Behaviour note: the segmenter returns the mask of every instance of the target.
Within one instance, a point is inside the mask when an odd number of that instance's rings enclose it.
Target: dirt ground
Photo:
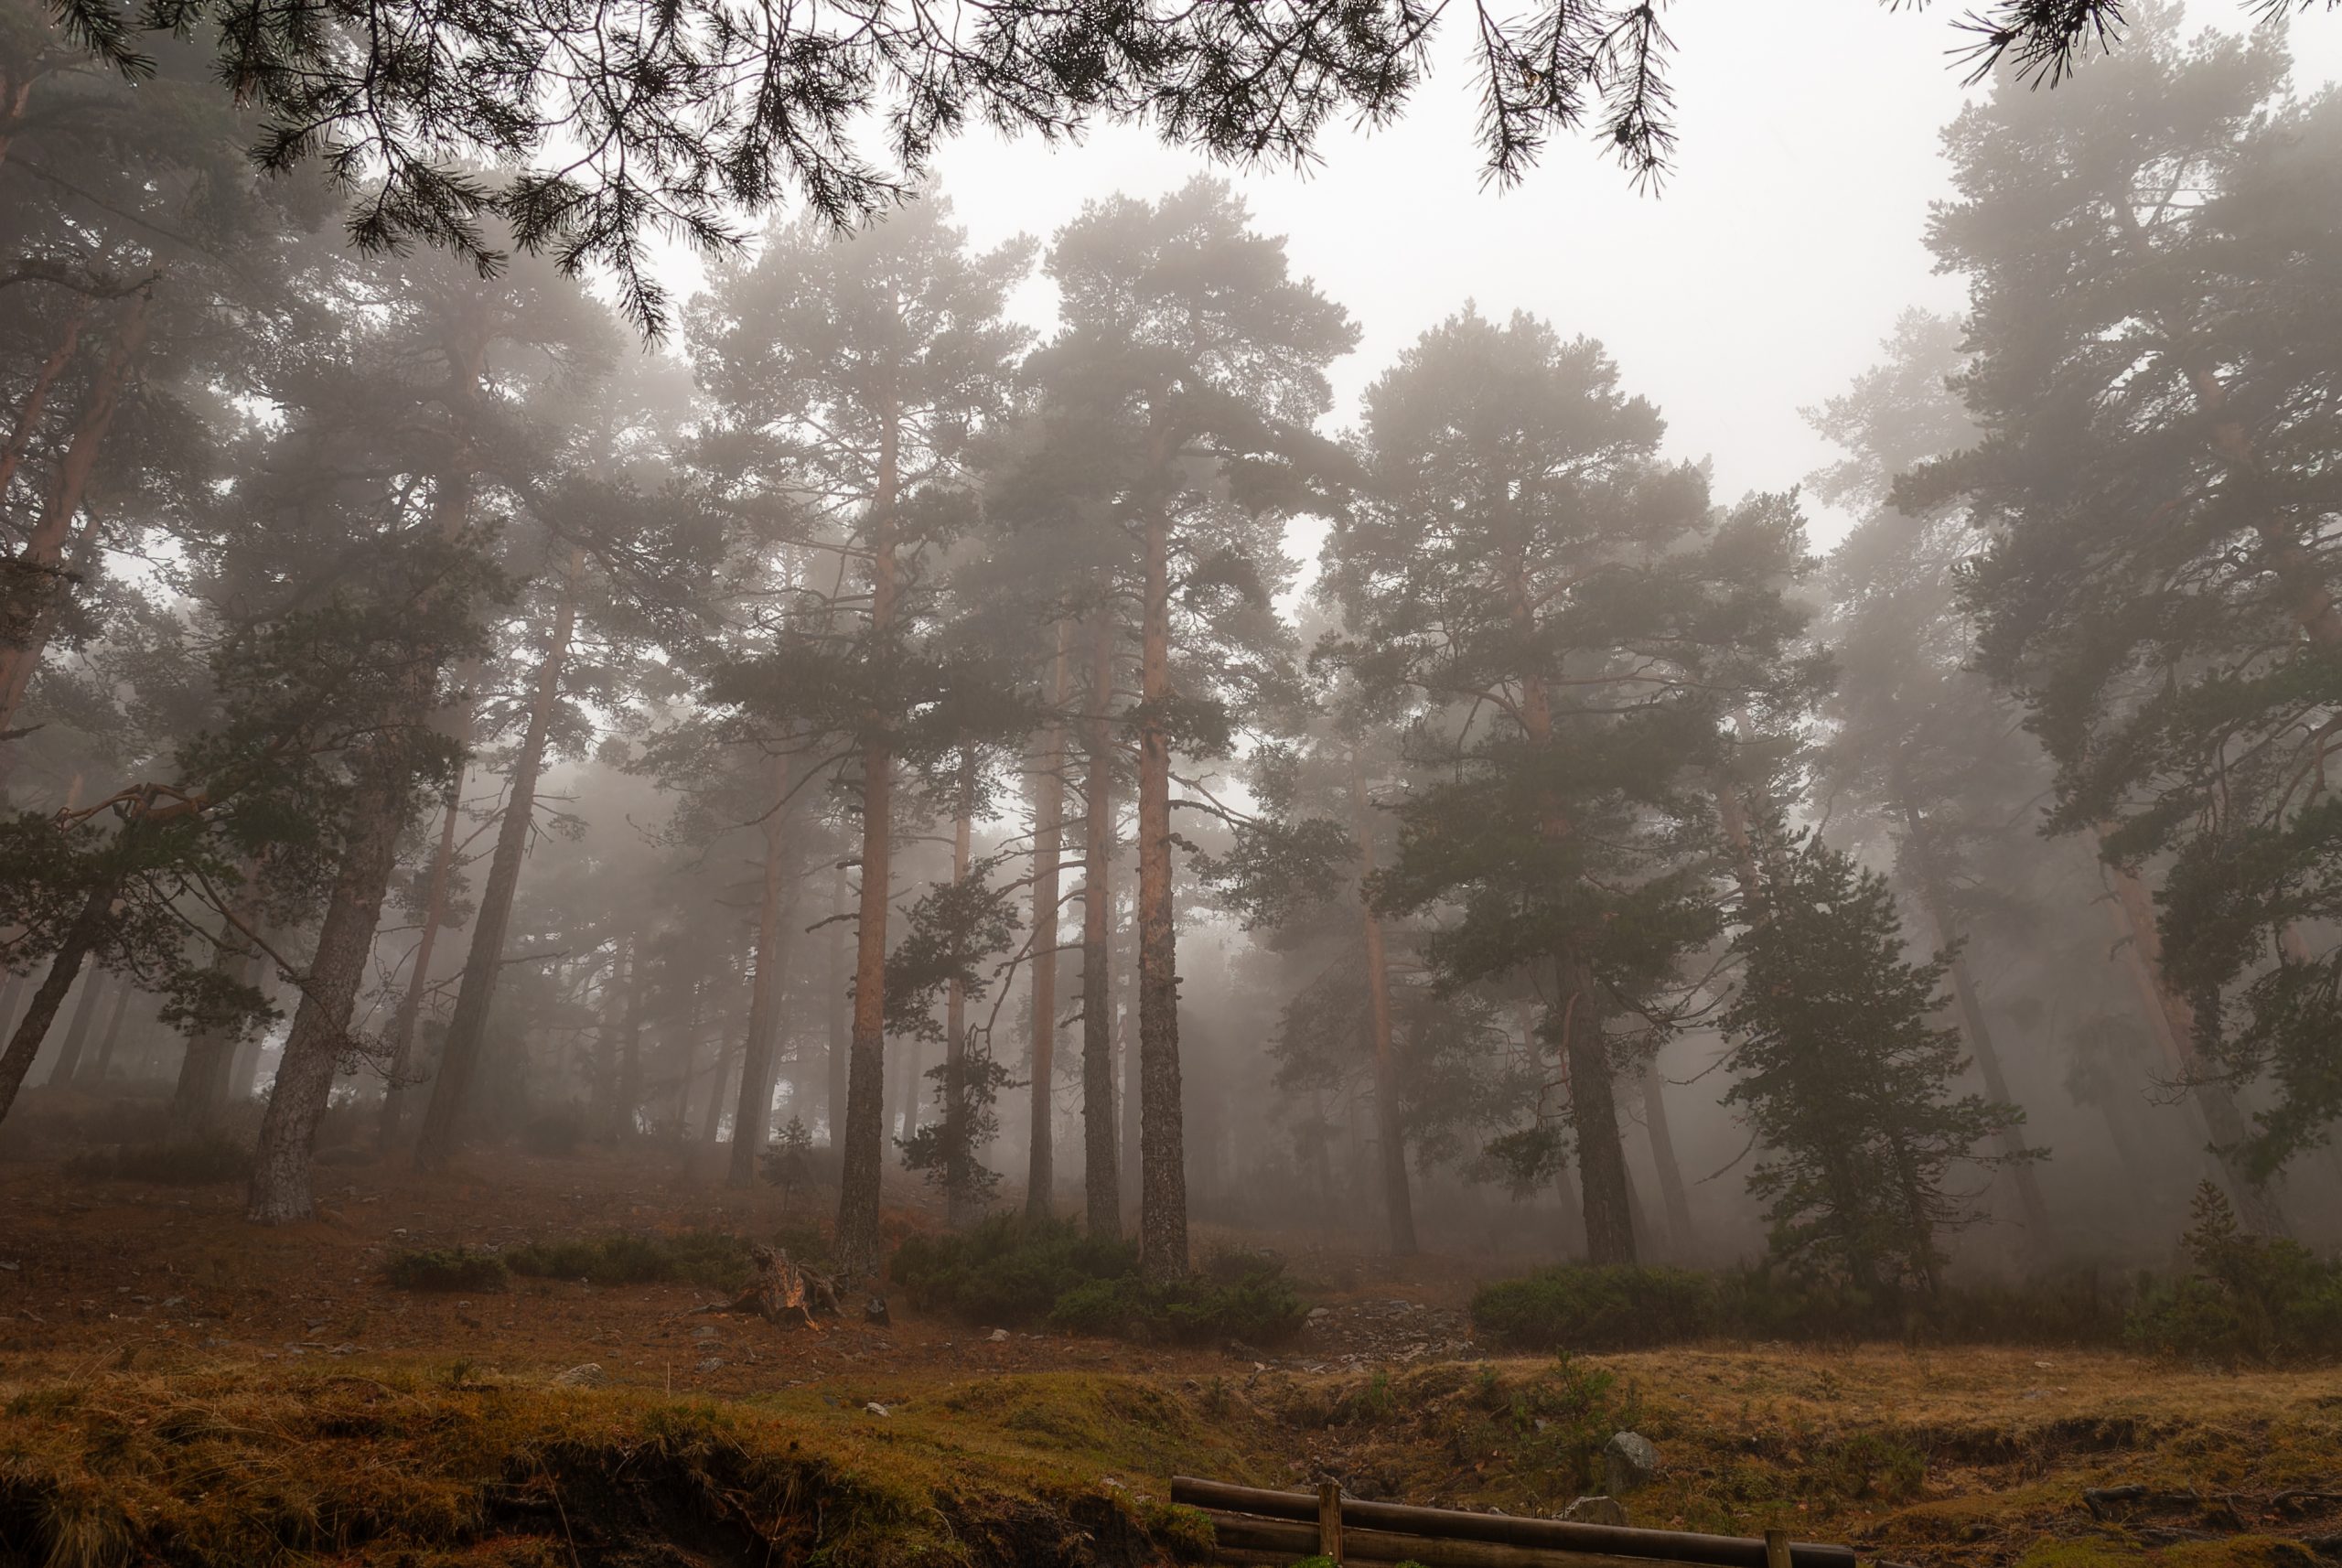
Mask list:
[[[1846,1540],[1877,1561],[2090,1568],[2102,1561],[2282,1565],[2342,1560],[2342,1372],[2220,1374],[2077,1351],[1716,1345],[1573,1361],[1496,1356],[1470,1337],[1468,1268],[1427,1258],[1398,1270],[1370,1258],[1295,1248],[1288,1265],[1323,1313],[1288,1347],[1153,1348],[931,1319],[895,1300],[890,1327],[848,1320],[813,1333],[700,1312],[718,1293],[685,1285],[609,1287],[516,1278],[509,1293],[441,1296],[392,1290],[381,1266],[393,1248],[490,1244],[702,1226],[757,1236],[822,1218],[821,1198],[737,1193],[656,1151],[564,1159],[481,1154],[431,1179],[394,1164],[325,1167],[317,1220],[266,1231],[242,1224],[238,1189],[69,1181],[52,1160],[0,1161],[0,1487],[30,1465],[95,1466],[71,1434],[114,1430],[43,1402],[127,1412],[174,1400],[270,1401],[272,1430],[351,1381],[445,1404],[487,1389],[544,1390],[589,1362],[599,1398],[635,1421],[659,1402],[751,1418],[790,1452],[819,1440],[843,1475],[865,1462],[883,1474],[913,1442],[934,1487],[1033,1486],[1152,1508],[1175,1470],[1292,1486],[1335,1475],[1357,1495],[1520,1512],[1555,1512],[1585,1487],[1584,1436],[1629,1423],[1660,1445],[1662,1475],[1628,1503],[1636,1523],[1741,1532],[1785,1522],[1808,1538]],[[899,1560],[989,1561],[931,1543]],[[888,1210],[897,1234],[933,1222],[916,1206]],[[937,1514],[965,1532],[964,1502]]]

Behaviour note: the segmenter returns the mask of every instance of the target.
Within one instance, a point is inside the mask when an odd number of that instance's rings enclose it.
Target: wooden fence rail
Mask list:
[[[1427,1568],[1650,1568],[1661,1563],[1697,1565],[1701,1568],[1857,1568],[1853,1552],[1842,1546],[1789,1541],[1785,1532],[1768,1531],[1764,1538],[1737,1538],[1495,1515],[1344,1498],[1332,1484],[1315,1493],[1276,1491],[1182,1477],[1171,1481],[1171,1500],[1205,1511],[1214,1526],[1218,1563],[1284,1566],[1315,1555],[1361,1565],[1416,1562]]]

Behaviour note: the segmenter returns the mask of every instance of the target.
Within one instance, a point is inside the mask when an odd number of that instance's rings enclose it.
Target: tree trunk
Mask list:
[[[0,647],[0,729],[13,728],[28,683],[44,653],[52,618],[48,607],[66,545],[118,405],[122,384],[147,337],[152,285],[135,293],[113,349],[99,370],[38,521],[12,564],[18,573],[48,575],[50,582],[30,588],[34,576],[21,575],[12,594],[30,594],[34,601],[18,612],[12,639]]]
[[[1036,1221],[1051,1216],[1054,1183],[1053,1100],[1063,832],[1064,772],[1067,762],[1066,727],[1063,715],[1069,694],[1071,623],[1061,619],[1056,628],[1049,720],[1045,731],[1034,787],[1035,814],[1033,894],[1034,928],[1031,985],[1031,1079],[1026,1212]]]
[[[48,1088],[71,1087],[79,1074],[85,1045],[91,1029],[104,986],[102,972],[92,971],[81,989],[62,1046],[45,1081]]]
[[[700,1019],[704,987],[702,978],[694,977],[691,983],[684,1020],[676,1044],[677,1082],[673,1110],[673,1141],[680,1145],[688,1133],[691,1088],[695,1072]]]
[[[782,916],[787,847],[784,828],[790,779],[790,756],[785,750],[774,758],[774,802],[763,823],[764,855],[750,1012],[745,1046],[742,1080],[727,1175],[727,1185],[739,1189],[752,1186],[758,1161],[768,1137],[776,1066],[776,1044],[787,953]]]
[[[1960,1023],[1990,1098],[2004,1104],[2014,1104],[1993,1035],[1959,947],[1962,937],[1952,919],[1947,888],[1907,789],[1898,783],[1898,803],[1904,821],[1924,904],[1937,932],[1939,946],[1952,955],[1950,974]],[[2054,1239],[2049,1218],[2021,1128],[2004,1127],[1997,1137],[2004,1154],[2016,1162],[2006,1168],[2017,1193],[2026,1229],[2036,1251],[2047,1250]]]
[[[1160,707],[1173,697],[1169,671],[1169,521],[1159,507],[1147,518],[1138,760],[1138,934],[1141,1138],[1141,1273],[1147,1281],[1162,1283],[1185,1277],[1188,1265],[1182,1091],[1178,1040],[1176,954],[1174,919],[1169,738]]]
[[[1122,1233],[1117,1115],[1113,1080],[1112,965],[1113,824],[1112,706],[1115,667],[1112,607],[1102,604],[1093,614],[1085,743],[1086,756],[1082,960],[1083,1091],[1086,1227],[1091,1238],[1119,1240]]]
[[[121,1036],[126,1009],[135,989],[126,976],[116,984],[113,1005],[100,1037],[98,1051],[86,1074],[77,1075],[77,1080],[84,1078],[92,1088],[102,1089],[108,1078]]]
[[[2240,1219],[2253,1230],[2272,1236],[2289,1236],[2291,1229],[2274,1193],[2252,1180],[2240,1160],[2248,1132],[2244,1119],[2225,1086],[2209,1071],[2196,1049],[2196,1020],[2192,1005],[2166,983],[2151,893],[2134,874],[2109,863],[2105,868],[2114,893],[2112,915],[2119,934],[2127,938],[2134,979],[2141,993],[2142,1008],[2180,1079],[2194,1098]]]
[[[199,1141],[214,1129],[230,1099],[230,1074],[242,1035],[216,1026],[201,1028],[188,1039],[169,1112],[166,1142],[176,1146]],[[212,969],[237,983],[252,984],[261,959],[238,929],[239,922],[248,928],[259,919],[261,897],[257,883],[259,866],[251,867],[234,908],[234,918],[223,914],[216,938]]]
[[[578,581],[583,566],[583,551],[573,549],[546,654],[540,665],[527,727],[509,782],[509,794],[473,929],[464,975],[441,1054],[416,1150],[416,1164],[424,1169],[442,1167],[459,1144],[461,1118],[483,1047],[487,1022],[503,961],[505,941],[521,869],[533,832],[535,795],[575,624]]]
[[[970,1221],[973,1208],[972,1187],[974,1165],[966,1101],[967,1016],[965,987],[956,977],[947,983],[943,1129],[947,1223],[956,1228]],[[976,781],[975,755],[972,748],[962,748],[955,802],[951,875],[954,886],[965,881],[971,865],[972,817]]]
[[[734,1040],[727,1036],[720,1040],[708,1094],[703,1104],[702,1122],[697,1142],[704,1147],[713,1147],[721,1136],[721,1114],[738,1051]]]
[[[885,976],[890,898],[893,757],[890,713],[882,705],[866,714],[863,756],[863,842],[851,1063],[835,1247],[840,1275],[850,1278],[876,1275],[880,1262],[879,1217],[884,1155]],[[873,583],[870,636],[883,647],[893,636],[898,590],[896,516],[900,432],[899,411],[890,406],[882,413],[878,468],[871,509]]]
[[[428,995],[437,938],[445,920],[457,850],[462,797],[476,714],[472,694],[478,684],[478,665],[474,662],[461,682],[465,694],[457,705],[452,732],[460,750],[455,775],[445,796],[440,832],[428,875],[425,906],[407,987],[393,1019],[391,1034],[392,1058],[388,1070],[378,1135],[379,1149],[387,1154],[400,1140],[409,1094],[416,1080],[414,1046],[422,1009]]]
[[[1419,1250],[1413,1218],[1393,1033],[1391,1001],[1383,929],[1369,893],[1377,865],[1375,835],[1362,769],[1355,751],[1350,759],[1354,837],[1360,851],[1361,878],[1359,892],[1373,1053],[1374,1089],[1381,1181],[1390,1249],[1395,1256],[1413,1256]]]
[[[1557,961],[1558,994],[1567,999],[1559,1008],[1560,1046],[1569,1074],[1571,1118],[1578,1149],[1589,1262],[1598,1264],[1636,1262],[1632,1205],[1606,1033],[1601,1026],[1594,977],[1575,950],[1565,948]]]
[[[65,997],[104,932],[120,880],[116,875],[91,888],[71,925],[67,929],[41,983],[0,1058],[0,1120],[5,1120]]]
[[[247,1219],[253,1223],[274,1224],[307,1219],[314,1212],[310,1185],[314,1137],[345,1047],[352,1008],[364,975],[411,800],[411,777],[398,757],[371,758],[352,800],[349,833],[302,993],[264,1113],[248,1194]]]
[[[848,883],[843,866],[834,871],[827,962],[827,1099],[824,1110],[832,1151],[841,1150],[849,1094],[848,1075],[851,1047],[851,1030],[848,1005],[851,985],[844,944],[845,922],[840,918],[847,910]]]
[[[1643,1073],[1642,1092],[1646,1124],[1649,1133],[1669,1229],[1670,1247],[1678,1262],[1686,1261],[1693,1254],[1695,1239],[1688,1205],[1688,1198],[1672,1138],[1663,1091],[1664,1082],[1655,1052]]]
[[[606,1109],[603,1123],[606,1139],[631,1138],[637,1131],[636,1119],[641,1098],[641,1069],[640,1055],[642,979],[639,935],[629,932],[624,945],[625,984],[618,1060],[612,1098]]]
[[[92,304],[86,296],[77,302],[68,317],[57,346],[42,364],[19,409],[5,448],[0,448],[0,494],[5,494],[38,427],[54,382],[71,360]]]

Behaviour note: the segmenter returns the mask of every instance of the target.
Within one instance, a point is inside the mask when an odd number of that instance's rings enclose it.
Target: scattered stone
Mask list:
[[[1578,1497],[1564,1511],[1561,1517],[1565,1520],[1613,1527],[1627,1527],[1628,1520],[1624,1506],[1614,1498],[1606,1495]]]
[[[886,1417],[890,1415],[888,1408],[875,1401],[866,1402],[864,1408],[867,1413],[881,1417]]]
[[[886,1302],[883,1296],[874,1294],[867,1299],[864,1311],[864,1322],[868,1326],[882,1327],[891,1327],[891,1321]]]
[[[1612,1498],[1624,1497],[1651,1482],[1660,1469],[1660,1456],[1655,1445],[1642,1436],[1630,1431],[1614,1434],[1603,1449],[1605,1492]]]
[[[991,1333],[989,1337],[989,1343],[1005,1343],[1011,1338],[1009,1332],[1004,1329],[995,1328]]]
[[[723,1359],[712,1356],[702,1360],[696,1369],[703,1373],[712,1372],[720,1369],[726,1364]]]
[[[702,1342],[715,1340],[719,1336],[719,1331],[712,1326],[700,1326],[692,1331],[692,1339]]]
[[[600,1364],[589,1362],[574,1367],[556,1375],[552,1380],[554,1387],[586,1388],[601,1386],[607,1381],[607,1377]]]

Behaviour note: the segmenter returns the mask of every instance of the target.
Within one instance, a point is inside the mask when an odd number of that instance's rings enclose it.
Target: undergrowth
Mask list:
[[[721,1231],[688,1230],[661,1235],[618,1233],[533,1242],[506,1250],[500,1257],[512,1273],[529,1277],[581,1281],[603,1286],[661,1283],[691,1283],[716,1289],[736,1289],[745,1284],[753,1271],[752,1244],[747,1238]]]
[[[508,1270],[503,1258],[493,1252],[458,1247],[395,1251],[385,1260],[384,1273],[393,1288],[424,1292],[497,1292],[508,1288]]]
[[[2242,1231],[2226,1197],[2208,1181],[2199,1187],[2184,1242],[2193,1268],[2175,1280],[2150,1285],[2125,1326],[2132,1344],[2152,1353],[2224,1365],[2294,1363],[2342,1358],[2342,1262],[2321,1258],[2291,1239],[2258,1237]]]

